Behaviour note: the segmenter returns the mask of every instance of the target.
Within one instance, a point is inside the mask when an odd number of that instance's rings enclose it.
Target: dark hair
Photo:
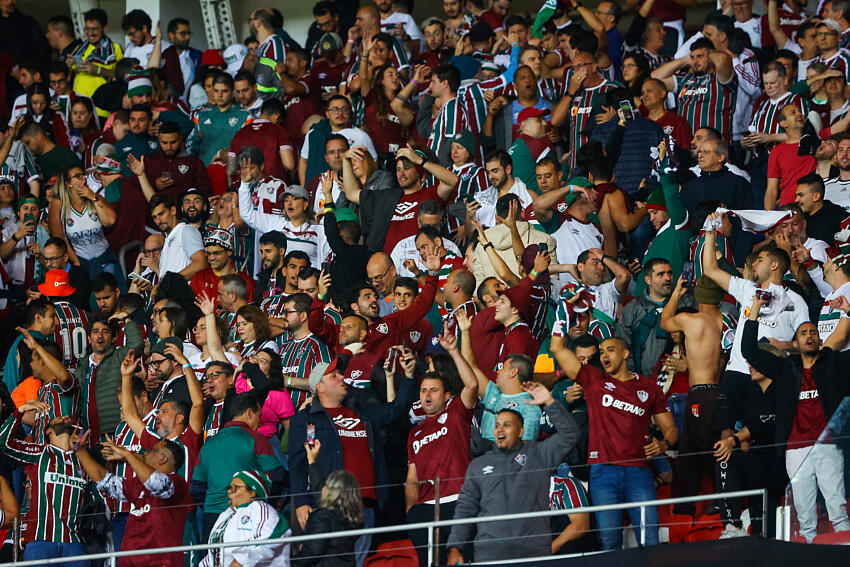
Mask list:
[[[517,202],[518,212],[521,212],[519,208],[521,204],[518,196],[512,193],[507,194],[499,197],[496,203],[496,213],[499,217],[504,218],[508,216],[510,209],[510,204],[515,201]]]
[[[47,23],[48,27],[49,25],[62,30],[65,35],[75,38],[74,25],[70,17],[63,15],[57,15],[50,18]]]
[[[325,148],[332,141],[339,141],[344,142],[346,148],[350,148],[350,144],[347,138],[339,134],[332,134],[327,137],[325,144]]]
[[[459,269],[455,275],[454,280],[459,286],[464,294],[471,297],[475,291],[476,280],[472,272],[464,269]]]
[[[779,264],[778,272],[781,274],[785,274],[788,270],[790,265],[790,257],[785,251],[772,244],[764,247],[760,250],[767,253],[771,260]]]
[[[348,314],[354,314],[349,305],[356,303],[362,290],[369,290],[376,294],[377,293],[374,287],[370,284],[365,282],[352,286],[349,290],[346,296],[345,305],[345,309]]]
[[[173,201],[170,195],[164,192],[162,193],[157,193],[152,196],[149,202],[149,210],[152,211],[158,206],[161,205],[167,209],[176,208],[176,206]]]
[[[776,72],[781,78],[785,78],[787,76],[787,72],[785,66],[780,62],[775,60],[768,63],[762,70],[762,76],[770,72]]]
[[[521,426],[524,426],[524,417],[520,412],[515,409],[509,408],[505,408],[497,412],[497,416],[503,413],[511,414],[518,420]]]
[[[421,203],[418,210],[417,216],[421,217],[423,215],[427,214],[432,215],[436,214],[438,215],[442,215],[442,208],[439,202],[433,199],[429,199]]]
[[[484,279],[478,286],[476,291],[476,295],[480,303],[483,305],[485,304],[484,295],[488,293],[487,288],[489,282],[493,280],[498,281],[498,278],[492,276]]]
[[[60,361],[64,358],[61,350],[57,343],[50,340],[37,341],[52,357]]]
[[[43,114],[42,122],[49,125],[53,120],[55,113],[50,106],[51,96],[50,91],[46,83],[34,83],[26,89],[27,117],[28,120],[34,120],[35,113],[32,108],[31,100],[34,95],[40,95],[45,97],[46,105]],[[52,134],[52,127],[48,133]]]
[[[594,183],[605,182],[611,182],[613,171],[610,161],[602,159],[593,159],[588,164],[588,172],[594,179]]]
[[[305,66],[309,68],[311,60],[311,55],[306,51],[302,49],[295,47],[287,47],[287,56],[292,55],[301,61]],[[392,49],[392,45],[390,43],[390,50]]]
[[[322,16],[327,15],[335,16],[339,14],[339,11],[336,4],[328,0],[321,0],[315,4],[313,8],[313,13],[314,17]]]
[[[143,112],[148,115],[149,118],[152,118],[152,110],[150,106],[145,104],[134,104],[129,110],[130,115],[135,112]]]
[[[63,238],[57,237],[50,237],[44,244],[42,250],[48,246],[54,246],[60,249],[62,253],[68,253],[68,246],[66,242]]]
[[[752,45],[751,38],[747,32],[738,28],[734,28],[728,36],[728,47],[731,52],[737,56],[741,54],[746,49],[751,49]]]
[[[706,199],[698,203],[694,211],[694,215],[693,225],[697,231],[701,230],[706,218],[712,213],[715,212],[718,207],[722,206],[722,202],[715,199]]]
[[[654,273],[656,266],[664,264],[671,265],[670,261],[665,258],[653,258],[644,263],[644,275],[650,276]]]
[[[421,235],[425,235],[429,240],[434,241],[438,238],[442,238],[439,230],[433,226],[428,225],[424,225],[417,230],[414,241]]]
[[[288,264],[292,259],[296,259],[306,261],[309,267],[310,263],[309,255],[305,252],[301,250],[294,250],[287,253],[284,258],[284,265]]]
[[[229,74],[225,72],[219,72],[214,76],[213,81],[213,85],[218,84],[225,84],[231,91],[234,87],[234,81],[233,77]]]
[[[102,291],[108,286],[118,290],[118,285],[117,278],[111,273],[105,271],[100,273],[92,279],[91,286],[91,291],[96,293]]]
[[[626,53],[623,57],[623,62],[627,59],[631,59],[637,67],[638,71],[637,77],[630,83],[626,85],[629,92],[632,97],[639,97],[641,94],[641,90],[644,83],[650,77],[651,71],[651,66],[646,56],[642,53],[638,51],[632,51]]]
[[[715,128],[707,126],[700,126],[694,129],[694,133],[698,130],[706,130],[708,135],[705,137],[707,140],[711,140],[722,141],[722,136],[720,132]]]
[[[176,122],[170,121],[164,121],[160,123],[159,134],[177,134],[182,136],[179,126]]]
[[[93,8],[84,13],[83,16],[84,21],[97,21],[100,25],[105,27],[108,23],[108,18],[107,14],[104,10],[97,8]]]
[[[570,40],[570,45],[579,52],[587,53],[595,56],[595,55],[599,48],[599,41],[595,34],[591,31],[581,29],[583,30],[577,30],[574,36]]]
[[[512,166],[512,159],[509,153],[503,149],[499,148],[491,151],[486,154],[484,160],[485,165],[490,162],[495,161],[499,161],[500,165],[504,168],[508,166]]]
[[[819,194],[822,196],[825,194],[825,188],[823,178],[815,172],[811,172],[797,180],[797,185],[806,185],[811,192]]]
[[[286,237],[282,232],[275,230],[264,233],[260,238],[259,241],[260,244],[269,244],[273,245],[278,248],[286,250],[287,246],[287,242]]]
[[[469,31],[467,34],[473,44],[487,41],[495,37],[493,30],[487,22],[479,21],[471,26]]]
[[[393,289],[402,288],[410,290],[413,292],[414,296],[417,296],[419,292],[419,287],[418,283],[414,278],[401,276],[397,278],[394,284]]]
[[[708,39],[703,36],[690,45],[690,53],[700,49],[706,49],[710,51],[714,50],[714,44]]]
[[[172,326],[172,336],[173,336],[182,341],[186,339],[189,328],[189,319],[185,310],[181,307],[166,307],[160,312],[160,316],[164,316]],[[161,339],[165,337],[160,337]]]
[[[118,334],[118,330],[117,321],[113,319],[110,319],[110,316],[102,312],[98,312],[89,317],[87,322],[86,329],[87,334],[91,334],[95,324],[99,323],[105,325],[110,331],[114,339]]]
[[[244,392],[233,397],[230,403],[230,417],[235,418],[244,415],[249,410],[260,411],[260,402],[252,392]]]
[[[88,111],[90,115],[88,122],[80,131],[80,134],[83,135],[94,132],[100,132],[96,119],[97,116],[94,105],[91,99],[87,97],[79,97],[72,103],[71,107],[72,107],[78,104],[83,105]]]
[[[344,101],[350,110],[352,107],[351,102],[346,96],[339,94],[335,94],[330,97],[327,102],[327,107],[330,107],[331,103],[338,100],[340,101]]]
[[[167,33],[176,33],[178,26],[183,25],[189,26],[190,24],[188,20],[184,18],[180,17],[176,17],[169,21],[167,28]]]
[[[313,277],[317,278],[317,281],[320,276],[321,272],[317,269],[311,266],[308,266],[301,269],[298,274],[297,279],[302,280],[307,280]]]
[[[574,349],[583,348],[599,348],[599,340],[595,337],[589,334],[585,334],[575,339],[574,344]]]
[[[174,471],[180,470],[184,464],[185,460],[184,452],[181,446],[174,441],[167,439],[162,439],[161,441],[166,449],[170,452],[174,462]]]
[[[284,107],[282,103],[279,99],[273,98],[269,98],[265,100],[261,106],[261,115],[270,116],[277,114],[284,115]],[[256,84],[256,79],[255,81],[251,84]]]
[[[150,32],[152,24],[151,18],[145,11],[138,9],[134,9],[124,15],[122,19],[121,28],[126,33],[130,28],[134,28],[137,30],[141,30],[146,26]]]
[[[452,93],[456,93],[461,84],[461,74],[458,68],[450,64],[437,66],[433,71],[433,75],[437,77],[438,80],[443,81],[447,81],[449,88]]]
[[[70,70],[66,64],[62,61],[53,61],[48,67],[48,74],[62,74],[66,76],[70,76]]]
[[[307,294],[302,292],[298,292],[290,295],[284,300],[286,304],[293,303],[293,309],[300,313],[308,313],[313,301],[311,297]]]
[[[535,169],[543,165],[551,165],[556,172],[562,171],[559,163],[556,157],[554,157],[551,153],[542,157],[537,161],[535,165]]]
[[[505,18],[503,24],[504,28],[507,32],[508,28],[514,25],[522,25],[528,29],[528,23],[526,19],[522,15],[518,14],[511,14]]]
[[[237,72],[233,78],[234,83],[238,81],[247,81],[251,86],[256,85],[256,79],[253,73],[243,69]]]
[[[510,361],[512,366],[518,370],[518,378],[521,383],[526,382],[532,378],[533,370],[533,362],[528,355],[519,353],[512,353],[506,357],[505,362]]]
[[[725,33],[728,39],[734,28],[732,18],[719,12],[711,12],[706,18],[703,25],[710,25],[716,28],[721,33]]]
[[[451,392],[453,396],[458,396],[463,389],[463,383],[461,379],[456,366],[450,355],[443,353],[429,355],[434,369],[434,373],[442,377],[445,390]],[[424,375],[428,376],[429,372]]]
[[[53,306],[52,301],[47,297],[42,295],[36,299],[30,302],[30,303],[26,308],[26,312],[24,322],[25,327],[34,323],[36,315],[45,316],[49,308]]]

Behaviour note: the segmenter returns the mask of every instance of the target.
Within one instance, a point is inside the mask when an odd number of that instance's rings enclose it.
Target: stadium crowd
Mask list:
[[[700,518],[718,514],[713,538],[775,533],[775,506],[793,503],[802,540],[818,535],[818,493],[834,532],[848,531],[842,439],[816,443],[850,388],[850,247],[850,3],[769,0],[754,14],[753,0],[725,0],[700,23],[691,16],[697,0],[545,1],[535,14],[512,9],[511,0],[442,0],[442,16],[415,21],[412,0],[317,1],[304,47],[286,33],[280,4],[252,11],[245,42],[202,52],[192,46],[193,28],[183,17],[156,25],[142,9],[126,12],[118,28],[98,7],[85,12],[83,35],[64,14],[48,18],[44,29],[11,0],[0,0],[0,352],[4,358],[0,394],[0,524],[21,520],[21,540],[9,530],[1,558],[22,543],[24,559],[40,560],[95,552],[259,540],[433,520],[560,509],[759,488],[768,490],[767,518],[757,498],[647,510],[645,534],[637,510],[458,525],[440,532],[440,562],[459,563],[622,548],[625,523],[646,546],[683,539]],[[201,565],[363,565],[380,540],[365,535],[272,545],[217,548],[200,557]],[[121,558],[120,565],[184,565],[183,553]],[[409,530],[421,566],[427,555],[428,533]]]

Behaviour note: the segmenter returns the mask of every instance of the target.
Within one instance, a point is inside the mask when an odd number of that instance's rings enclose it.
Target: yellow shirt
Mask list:
[[[73,89],[77,94],[90,98],[99,87],[107,82],[107,78],[99,74],[94,74],[81,72],[77,72],[73,82]],[[92,61],[92,64],[100,68],[105,68],[110,70],[114,70],[116,63],[123,58],[123,52],[122,48],[118,43],[112,42],[112,47],[115,53],[116,59],[110,64],[106,65]],[[88,44],[85,49],[82,55],[83,61],[87,61],[96,49],[96,45]],[[96,108],[98,115],[104,117],[108,117],[110,113],[104,109]]]

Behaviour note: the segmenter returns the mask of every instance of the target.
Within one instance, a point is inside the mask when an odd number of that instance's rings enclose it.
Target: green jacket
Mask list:
[[[536,178],[536,163],[526,142],[523,139],[519,138],[513,142],[508,151],[511,157],[513,166],[512,173],[513,176],[522,180],[528,189],[538,194],[540,193]]]
[[[237,104],[232,104],[229,108],[223,111],[216,107],[203,110],[196,115],[195,124],[187,144],[190,152],[199,156],[205,165],[209,165],[220,150],[229,146],[234,135],[247,123],[251,121],[251,116],[249,112],[243,109]]]
[[[643,259],[643,265],[653,258],[663,258],[669,260],[672,268],[674,287],[680,275],[685,261],[689,256],[690,244],[690,233],[685,227],[688,223],[688,213],[681,201],[677,183],[672,173],[664,173],[661,177],[661,183],[665,198],[668,213],[670,217],[668,222],[660,229],[649,245]],[[643,274],[638,277],[635,296],[642,294],[646,286]]]
[[[80,407],[80,418],[83,429],[92,429],[92,439],[98,439],[104,434],[113,435],[117,426],[121,420],[121,411],[116,389],[121,385],[121,363],[130,349],[141,356],[144,347],[143,339],[138,325],[128,319],[124,326],[125,346],[108,350],[104,355],[96,370],[93,390],[90,378],[90,357],[86,356],[75,369],[75,377],[81,388]]]

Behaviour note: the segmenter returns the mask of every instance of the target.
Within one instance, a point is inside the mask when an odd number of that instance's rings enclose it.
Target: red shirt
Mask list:
[[[183,530],[188,512],[193,504],[186,481],[177,474],[173,473],[168,475],[174,487],[172,496],[164,499],[153,496],[136,475],[130,475],[123,480],[124,494],[131,506],[121,550],[136,550],[180,546],[183,542]],[[120,562],[121,566],[148,567],[152,565],[174,567],[183,567],[183,554],[178,553],[152,555],[148,556],[142,555],[121,558]]]
[[[504,16],[497,14],[490,10],[484,10],[479,16],[480,20],[486,23],[490,26],[494,33],[504,29]]]
[[[788,448],[799,448],[813,445],[821,433],[826,428],[827,423],[817,388],[812,376],[812,369],[804,369],[796,411],[788,441]]]
[[[190,286],[196,296],[205,295],[209,298],[215,300],[217,299],[217,287],[221,276],[216,275],[211,267],[208,267],[203,270],[196,273],[191,279]],[[256,281],[243,271],[236,272],[241,276],[246,283],[248,291],[248,297],[251,298],[254,296]]]
[[[424,355],[430,339],[434,333],[433,325],[428,321],[423,319],[416,323],[414,327],[405,332],[401,333],[401,340],[403,345],[412,349],[416,354],[420,356]]]
[[[343,61],[340,65],[332,66],[324,59],[316,59],[312,64],[308,73],[301,80],[308,88],[308,94],[315,96],[320,96],[322,92],[336,91],[341,83],[345,82],[344,75],[349,66],[347,61]]]
[[[406,145],[409,137],[408,131],[401,123],[399,118],[390,110],[383,120],[379,119],[377,112],[377,96],[374,90],[371,90],[365,100],[365,111],[363,128],[371,138],[378,154],[394,152]]]
[[[169,439],[176,442],[184,448],[184,463],[181,475],[187,481],[191,479],[193,469],[197,462],[202,443],[202,438],[201,434],[195,433],[189,426],[175,439]],[[145,428],[142,434],[140,441],[142,446],[145,450],[149,450],[163,438],[156,434]]]
[[[661,127],[666,136],[671,137],[678,148],[683,148],[690,152],[690,146],[693,136],[690,124],[681,116],[677,113],[672,111],[668,111],[656,121]]]
[[[390,254],[398,242],[405,238],[416,234],[419,227],[417,220],[418,208],[422,202],[429,200],[436,200],[442,204],[443,200],[439,197],[436,184],[429,187],[423,187],[412,194],[402,194],[394,210],[385,239],[384,252]]]
[[[798,156],[799,143],[780,143],[769,151],[767,178],[780,178],[779,206],[795,202],[797,181],[804,176],[814,171],[817,165],[816,159],[812,155]]]
[[[313,97],[308,95],[304,97],[286,95],[282,100],[284,107],[286,113],[283,126],[291,136],[293,147],[300,147],[304,141],[304,134],[302,134],[302,126],[310,116],[318,113],[318,106]]]
[[[294,149],[288,132],[282,127],[263,119],[257,119],[241,128],[234,136],[230,144],[230,155],[235,156],[246,146],[251,145],[259,147],[264,157],[264,171],[266,175],[280,179],[284,179],[285,175],[280,155],[280,149]],[[235,181],[239,176],[238,169],[231,178]]]
[[[500,369],[509,355],[514,354],[524,354],[530,357],[533,365],[539,350],[539,344],[532,334],[529,325],[524,321],[519,321],[504,330],[504,338],[500,346],[499,355],[495,369]]]
[[[372,461],[367,432],[361,418],[351,409],[343,406],[338,408],[324,408],[330,416],[337,430],[342,447],[345,470],[355,476],[361,489],[361,497],[366,498],[376,499],[374,466]]]
[[[470,460],[470,434],[473,412],[465,406],[458,397],[450,399],[444,411],[437,415],[428,417],[419,425],[410,432],[408,440],[408,464],[415,465],[420,487],[417,505],[434,499],[434,485],[432,481],[439,476],[441,480],[441,498],[454,495],[460,492]]]
[[[575,379],[584,389],[589,415],[589,447],[588,464],[615,464],[623,466],[648,466],[643,447],[646,443],[645,437],[648,433],[651,417],[656,414],[668,412],[667,401],[662,391],[654,381],[635,374],[633,379],[623,382],[590,365],[584,364]]]
[[[351,357],[344,373],[344,380],[349,386],[362,389],[369,388],[371,372],[375,364],[383,362],[382,358],[364,349],[357,354]]]

